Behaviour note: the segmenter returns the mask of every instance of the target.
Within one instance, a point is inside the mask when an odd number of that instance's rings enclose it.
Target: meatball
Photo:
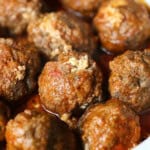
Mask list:
[[[18,44],[14,41],[10,39],[0,39],[0,80],[0,96],[9,101],[13,101],[18,100],[24,96],[32,92],[35,88],[37,83],[36,80],[37,73],[39,72],[40,66],[40,58],[37,51],[36,50],[33,46],[28,43],[24,44]]]
[[[26,28],[26,27],[30,21],[36,19],[40,12],[41,4],[41,0],[1,0],[0,3],[0,27],[7,27],[9,29],[12,34],[19,34],[23,32]]]
[[[25,110],[25,111],[19,114],[13,119],[9,121],[6,127],[6,134],[7,150],[17,149],[26,150],[38,150],[36,149],[45,150],[76,150],[76,140],[74,134],[70,131],[68,127],[65,123],[61,121],[55,116],[51,114],[42,113],[37,111]]]
[[[127,103],[137,112],[143,111],[149,107],[150,107],[150,49],[146,49],[148,50],[140,51],[128,51],[121,55],[117,57],[112,61],[110,61],[110,65],[111,73],[109,80],[109,90],[112,97],[117,98]]]
[[[64,6],[65,7],[76,11],[79,12],[84,15],[88,17],[93,17],[102,1],[105,1],[103,0],[61,0],[61,1]]]
[[[5,134],[6,124],[8,120],[10,115],[10,111],[8,107],[2,102],[0,100],[0,141],[3,141],[5,136]]]
[[[69,52],[71,53],[65,53],[61,55],[57,61],[50,62],[46,63],[38,81],[39,89],[39,94],[41,99],[41,103],[49,110],[60,115],[60,116],[68,114],[69,115],[74,110],[79,108],[84,109],[88,105],[94,101],[96,99],[100,100],[102,95],[101,86],[102,80],[102,76],[101,72],[94,61],[85,53]]]
[[[80,20],[74,16],[62,11],[59,12],[49,13],[43,15],[38,19],[30,23],[28,27],[28,33],[29,41],[33,42],[48,58],[52,59],[57,58],[58,55],[63,52],[66,52],[73,49],[80,51],[93,51],[96,46],[95,38],[92,34],[90,26],[86,23],[81,20]]]
[[[99,36],[102,46],[108,50],[109,51],[115,53],[120,53],[128,49],[135,50],[140,47],[142,47],[145,42],[150,36],[150,28],[149,23],[150,25],[150,20],[149,15],[147,10],[144,6],[137,3],[133,0],[120,0],[116,2],[116,0],[105,1],[99,8],[99,10],[94,20],[94,24],[97,30],[98,30]]]
[[[120,149],[122,150],[126,150],[133,147],[134,145],[138,143],[140,136],[140,130],[139,117],[127,106],[122,102],[118,100],[114,99],[113,99],[111,100],[110,100],[104,104],[98,104],[92,107],[86,111],[86,112],[81,118],[79,122],[79,127],[84,145],[84,149],[87,150],[116,150]]]

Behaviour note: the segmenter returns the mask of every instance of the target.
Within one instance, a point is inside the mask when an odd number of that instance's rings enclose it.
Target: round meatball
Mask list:
[[[137,112],[143,111],[144,110],[149,107],[150,107],[150,49],[146,49],[148,50],[140,51],[128,51],[121,55],[117,57],[112,61],[110,61],[110,65],[111,73],[109,80],[109,90],[112,97],[117,98],[127,103]]]
[[[10,115],[10,111],[8,107],[2,102],[0,100],[0,141],[3,141],[5,136],[5,134],[6,124],[8,120]]]
[[[62,3],[64,7],[74,10],[81,13],[82,14],[88,17],[93,17],[102,1],[105,1],[103,0],[61,0]]]
[[[26,27],[30,21],[36,19],[40,12],[41,4],[41,0],[1,0],[0,3],[0,25],[1,27],[5,27],[9,29],[11,33],[15,34],[19,34],[23,32],[26,28]]]
[[[17,149],[26,150],[38,150],[36,149],[45,150],[76,150],[76,142],[74,134],[70,131],[68,127],[65,123],[61,121],[55,116],[51,114],[48,114],[36,111],[25,110],[25,111],[19,114],[15,117],[15,119],[9,121],[6,127],[6,134],[7,150]]]
[[[104,104],[98,104],[92,107],[86,111],[86,112],[81,118],[79,122],[79,129],[80,129],[84,147],[84,149],[89,150],[110,150],[108,149],[115,150],[120,150],[118,149],[125,150],[131,148],[137,144],[140,138],[140,130],[139,117],[128,107],[125,104],[118,100],[112,99],[114,100],[110,100]]]
[[[49,13],[43,15],[38,19],[30,23],[28,27],[28,34],[29,40],[35,44],[48,58],[52,59],[57,58],[58,55],[63,52],[66,52],[73,49],[80,51],[93,51],[96,46],[95,39],[93,35],[92,34],[90,26],[86,23],[81,20],[80,20],[74,16],[62,11],[59,12]]]
[[[40,66],[40,59],[38,53],[33,46],[28,43],[21,44],[18,44],[10,39],[0,39],[0,80],[0,96],[9,101],[13,101],[18,100],[24,96],[32,92],[35,88],[37,84],[36,79],[37,73],[39,72]]]
[[[96,65],[96,64],[88,55],[84,53],[71,52],[68,54],[64,54],[59,57],[58,61],[50,62],[46,63],[38,81],[39,89],[39,94],[41,99],[41,103],[49,110],[60,115],[60,116],[64,114],[69,114],[74,110],[80,108],[84,109],[88,105],[94,101],[96,99],[100,100],[101,98],[102,93],[101,89],[102,75],[99,69]]]
[[[144,6],[137,3],[133,0],[120,0],[116,2],[116,0],[105,1],[99,8],[99,10],[94,20],[94,24],[95,26],[98,31],[99,36],[102,46],[108,50],[109,51],[115,53],[120,53],[128,49],[135,50],[140,47],[142,47],[145,42],[150,36],[150,28],[149,23],[150,25],[150,20],[149,15],[147,10]]]

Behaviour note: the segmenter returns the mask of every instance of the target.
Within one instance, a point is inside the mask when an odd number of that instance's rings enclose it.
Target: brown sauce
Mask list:
[[[138,116],[140,116],[141,131],[141,140],[145,139],[146,138],[150,135],[150,109],[149,109]]]

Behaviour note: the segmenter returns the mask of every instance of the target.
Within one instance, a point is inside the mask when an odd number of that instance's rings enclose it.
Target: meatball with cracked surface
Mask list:
[[[36,19],[40,12],[41,5],[41,0],[1,0],[0,3],[0,27],[5,27],[9,29],[11,33],[15,34],[19,34],[23,32],[26,28],[29,22],[35,19]]]
[[[0,100],[0,141],[3,141],[5,139],[5,135],[6,125],[8,120],[10,116],[10,111],[7,105],[6,105],[2,102]]]
[[[73,49],[80,51],[91,51],[95,49],[96,45],[95,39],[91,31],[91,29],[89,25],[76,17],[69,14],[63,11],[58,11],[60,12],[56,12],[48,13],[43,15],[38,19],[30,23],[28,27],[28,33],[29,41],[33,42],[48,58],[52,59],[57,58],[58,55],[63,52],[66,52]]]
[[[65,53],[59,56],[58,61],[49,62],[45,65],[43,70],[40,76],[39,77],[38,83],[39,87],[39,94],[41,99],[41,103],[49,110],[60,115],[60,116],[65,115],[70,115],[73,110],[78,109],[85,109],[87,105],[91,103],[96,99],[101,100],[102,92],[101,90],[102,76],[101,72],[94,61],[85,53],[78,53],[74,51],[67,53]]]
[[[6,134],[7,150],[14,150],[18,149],[25,150],[38,150],[36,149],[43,150],[76,150],[76,140],[74,135],[72,132],[65,123],[58,119],[56,116],[42,112],[37,111],[25,110],[24,112],[20,113],[13,119],[9,121],[6,127]]]
[[[112,61],[110,61],[109,67],[110,65],[111,74],[109,80],[109,90],[112,97],[117,98],[129,104],[136,112],[140,112],[150,107],[150,49],[147,49],[143,51],[127,51],[123,54],[117,57]]]
[[[31,93],[35,88],[37,84],[36,77],[39,71],[40,67],[40,58],[35,48],[29,43],[24,44],[18,43],[11,39],[0,39],[0,80],[0,96],[9,101],[15,101],[20,99],[24,96]]]
[[[85,150],[126,150],[133,147],[134,146],[139,142],[140,136],[140,130],[139,117],[126,105],[122,102],[116,99],[110,99],[112,100],[108,100],[105,104],[98,104],[88,109],[83,115],[79,121],[79,129],[81,132],[82,139],[84,147]]]
[[[64,7],[71,9],[77,12],[79,12],[84,15],[88,17],[93,17],[98,9],[98,8],[102,2],[103,1],[105,0],[61,0],[62,3]]]
[[[137,3],[133,0],[120,0],[116,2],[116,0],[111,0],[104,2],[99,8],[99,10],[97,14],[94,19],[94,24],[96,28],[98,31],[99,36],[102,46],[108,50],[109,51],[115,53],[120,53],[128,49],[135,50],[138,48],[143,46],[146,41],[150,36],[150,28],[149,23],[150,25],[150,20],[148,12],[145,6]]]

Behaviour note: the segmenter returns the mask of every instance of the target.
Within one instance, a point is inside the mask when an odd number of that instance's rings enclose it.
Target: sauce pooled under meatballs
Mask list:
[[[0,100],[0,141],[3,141],[5,139],[5,135],[6,125],[8,120],[10,116],[10,112],[9,107],[2,102]]]

